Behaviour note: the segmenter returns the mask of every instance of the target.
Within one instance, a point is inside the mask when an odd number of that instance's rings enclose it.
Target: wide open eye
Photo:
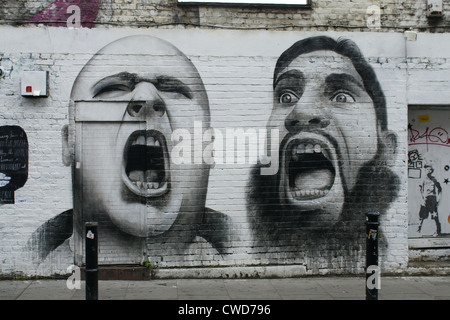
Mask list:
[[[297,102],[298,102],[299,99],[297,95],[290,91],[284,91],[279,97],[279,102],[283,104],[287,104],[291,105]]]
[[[340,92],[336,94],[331,98],[331,101],[340,103],[344,103],[355,102],[355,100],[352,95],[349,94],[344,92]]]

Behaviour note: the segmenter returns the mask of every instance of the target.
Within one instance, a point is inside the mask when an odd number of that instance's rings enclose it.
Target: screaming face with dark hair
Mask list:
[[[396,146],[396,135],[387,130],[386,104],[384,95],[372,68],[365,60],[355,43],[348,40],[336,40],[326,37],[312,37],[297,42],[280,56],[275,67],[273,83],[273,109],[267,124],[268,132],[279,130],[279,168],[275,175],[261,175],[261,165],[253,169],[249,183],[248,216],[258,251],[270,254],[274,252],[283,252],[284,263],[289,263],[289,259],[314,259],[318,263],[321,256],[326,263],[337,263],[343,268],[353,268],[364,246],[365,211],[384,212],[396,195],[399,180],[386,165],[394,157]],[[268,137],[268,150],[273,150],[270,144],[274,141]],[[352,255],[356,259],[344,259]]]

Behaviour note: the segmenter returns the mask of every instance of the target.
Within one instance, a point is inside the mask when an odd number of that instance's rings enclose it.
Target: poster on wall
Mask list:
[[[0,204],[14,204],[15,202],[14,192],[18,189],[24,186],[28,176],[28,142],[26,133],[20,126],[0,126]]]
[[[433,108],[409,108],[408,121],[408,199],[409,221],[409,238],[424,237],[441,237],[450,235],[450,148],[450,125],[449,121],[450,115],[450,110]]]

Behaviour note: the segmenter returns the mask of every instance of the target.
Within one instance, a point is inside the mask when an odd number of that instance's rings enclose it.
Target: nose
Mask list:
[[[128,104],[127,109],[128,114],[133,117],[140,117],[144,118],[149,117],[160,117],[164,115],[166,111],[166,106],[164,101],[160,95],[159,95],[158,91],[154,85],[148,82],[142,82],[137,84],[133,91],[133,95],[131,100]]]
[[[325,114],[325,111],[314,106],[310,105],[303,105],[299,103],[285,119],[285,126],[287,130],[291,133],[296,133],[301,131],[305,131],[313,129],[322,129],[327,127],[330,123],[330,117]]]

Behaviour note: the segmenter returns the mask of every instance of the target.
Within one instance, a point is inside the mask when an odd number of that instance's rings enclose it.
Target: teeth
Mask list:
[[[320,145],[319,144],[315,144],[317,145],[314,145],[314,152],[317,153],[321,153],[322,149]]]
[[[297,150],[296,150],[298,154],[302,154],[305,153],[306,146],[303,144],[301,144],[297,146]]]
[[[139,136],[137,139],[135,144],[141,145],[145,145],[145,142],[146,140],[144,136]]]
[[[154,181],[158,179],[158,171],[154,170],[148,170],[144,171],[134,170],[129,173],[128,176],[132,183],[142,190],[157,189],[161,188],[160,187],[160,183]]]
[[[146,143],[148,146],[152,146],[155,145],[155,138],[153,137],[148,137]]]
[[[303,154],[308,153],[306,154],[318,153],[322,153],[322,149],[321,145],[317,144],[313,145],[314,144],[300,144],[295,148],[293,148],[292,153],[293,155],[298,154]]]
[[[156,146],[160,146],[160,143],[156,137],[151,136],[147,138],[143,135],[139,135],[132,143],[132,145],[139,145]]]
[[[157,182],[143,182],[142,185],[141,189],[158,189],[160,186],[161,185]]]
[[[160,187],[160,183],[156,182],[148,182],[136,181],[132,181],[132,183],[140,189],[142,190],[159,189]]]
[[[312,190],[296,190],[292,193],[294,193],[296,198],[304,197],[317,196],[325,196],[328,192],[328,190],[310,189]]]

